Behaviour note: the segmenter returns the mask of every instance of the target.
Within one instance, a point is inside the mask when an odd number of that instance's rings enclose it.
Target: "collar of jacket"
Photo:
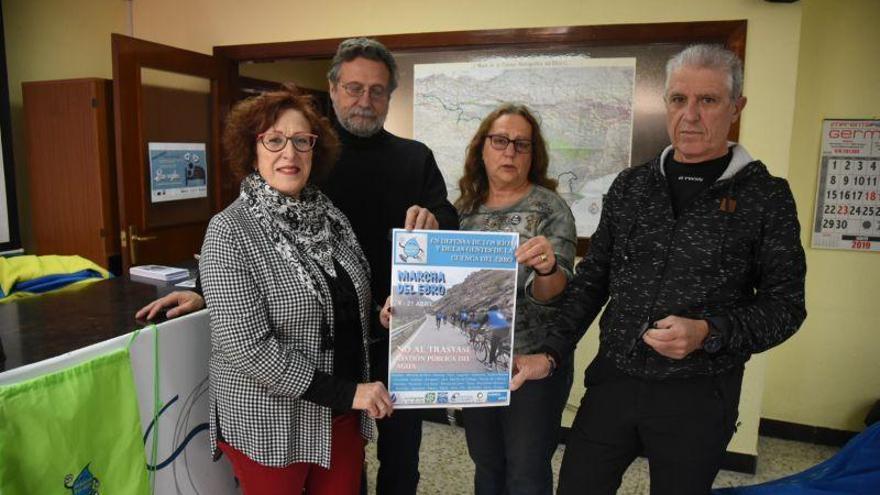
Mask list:
[[[755,161],[744,147],[734,142],[728,142],[728,147],[733,149],[733,155],[729,164],[722,175],[715,181],[717,182],[732,178],[750,163]],[[673,146],[669,145],[662,152],[659,159],[659,171],[665,178],[665,158],[673,151]]]

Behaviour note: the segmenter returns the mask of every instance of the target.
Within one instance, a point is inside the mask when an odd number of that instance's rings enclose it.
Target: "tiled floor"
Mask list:
[[[457,427],[425,422],[420,462],[421,480],[418,491],[419,495],[430,495],[465,494],[473,492],[473,465],[467,453],[463,430]],[[828,458],[837,452],[837,448],[762,437],[759,440],[759,457],[756,475],[751,475],[726,471],[721,471],[716,479],[715,487],[749,485],[771,480],[799,472]],[[648,495],[649,491],[647,461],[639,458],[626,473],[618,495]],[[371,493],[377,465],[374,442],[367,447],[367,459]],[[557,475],[564,447],[559,446],[553,460],[554,475]]]

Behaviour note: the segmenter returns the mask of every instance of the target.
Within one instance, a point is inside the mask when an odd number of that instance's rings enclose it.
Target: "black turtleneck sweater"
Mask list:
[[[428,209],[436,216],[441,229],[454,230],[458,228],[457,212],[448,200],[445,183],[431,150],[420,142],[396,136],[384,130],[370,137],[362,138],[349,133],[336,122],[335,126],[342,143],[340,157],[329,178],[321,187],[331,200],[348,218],[371,267],[372,297],[377,305],[382,305],[390,293],[391,249],[391,228],[403,228],[407,209],[414,204]],[[386,337],[388,332],[380,332]]]

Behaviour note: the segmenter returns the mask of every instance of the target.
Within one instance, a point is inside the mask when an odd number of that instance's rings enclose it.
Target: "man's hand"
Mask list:
[[[149,321],[155,318],[161,310],[167,307],[171,308],[166,313],[166,317],[169,319],[196,311],[204,308],[205,304],[204,300],[198,293],[191,291],[175,291],[153,301],[139,310],[135,314],[136,319]]]
[[[418,205],[413,205],[407,210],[404,228],[408,230],[418,229],[423,230],[435,230],[439,229],[439,224],[434,214],[429,210]]]
[[[661,355],[677,360],[682,359],[694,351],[701,348],[703,341],[709,333],[708,321],[698,320],[670,315],[656,322],[653,328],[644,333],[643,341]]]
[[[353,401],[352,408],[356,410],[364,410],[371,418],[378,419],[389,416],[393,413],[393,406],[390,396],[382,382],[378,381],[370,383],[364,383],[358,384]]]
[[[514,391],[520,388],[526,381],[542,379],[548,376],[551,370],[551,363],[545,353],[524,355],[516,354],[513,358],[513,375],[510,382],[510,390]]]
[[[390,319],[393,312],[391,305],[390,295],[388,296],[382,309],[381,310],[379,316],[380,322],[387,330],[390,326]]]

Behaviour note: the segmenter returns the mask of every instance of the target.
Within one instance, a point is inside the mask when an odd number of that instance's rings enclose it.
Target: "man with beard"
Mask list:
[[[383,129],[391,94],[397,86],[398,74],[396,63],[390,52],[381,44],[371,39],[358,38],[342,41],[333,60],[328,75],[330,94],[337,120],[336,129],[342,143],[341,155],[323,190],[348,217],[371,266],[373,299],[380,306],[390,293],[391,249],[391,229],[396,227],[438,229],[458,229],[458,215],[447,199],[445,183],[430,150],[422,143],[396,136]],[[377,422],[379,430],[377,453],[380,464],[376,484],[377,494],[415,494],[419,478],[418,463],[422,430],[420,410],[398,410],[390,417]],[[371,356],[371,369],[374,379],[387,381],[388,363],[388,333],[376,323]]]
[[[340,157],[322,189],[348,218],[370,265],[372,295],[377,314],[390,292],[391,245],[391,229],[401,227],[409,229],[458,229],[458,217],[455,209],[448,201],[445,183],[429,148],[419,142],[396,136],[383,129],[391,95],[397,86],[398,72],[395,60],[385,46],[372,39],[356,38],[343,41],[339,46],[328,73],[330,95],[336,116],[335,127],[342,144]],[[377,494],[415,494],[419,478],[418,465],[422,428],[420,410],[401,410],[378,422],[379,435],[377,452],[380,464],[376,485]],[[198,293],[191,291],[176,291],[139,310],[135,317],[151,319],[167,307],[166,316],[170,318],[203,308],[205,302]],[[372,378],[387,381],[388,361],[388,332],[380,328],[376,318],[370,352]]]

